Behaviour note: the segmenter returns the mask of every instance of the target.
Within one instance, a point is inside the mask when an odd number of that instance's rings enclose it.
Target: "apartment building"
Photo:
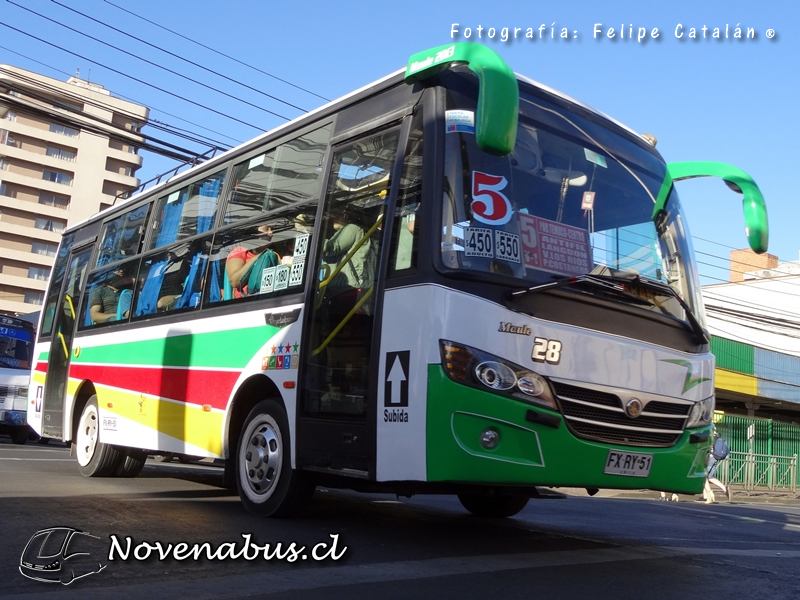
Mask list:
[[[142,166],[142,158],[136,153],[143,139],[138,133],[147,120],[149,112],[146,107],[113,97],[102,85],[72,77],[65,82],[7,65],[0,65],[0,314],[18,315],[36,311],[42,303],[61,232],[68,226],[79,222],[113,204],[117,198],[139,186],[135,173]]]

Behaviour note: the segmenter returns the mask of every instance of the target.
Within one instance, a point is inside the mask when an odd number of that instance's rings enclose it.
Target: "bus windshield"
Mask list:
[[[516,279],[521,287],[530,288],[591,274],[594,281],[625,282],[625,293],[613,293],[613,286],[580,286],[580,290],[686,320],[685,309],[690,309],[701,323],[704,319],[699,294],[699,279],[693,267],[689,235],[676,192],[672,192],[662,212],[653,220],[653,205],[666,173],[666,166],[657,154],[614,131],[522,89],[516,144],[510,156],[498,157],[481,152],[475,142],[473,122],[476,105],[473,76],[453,73],[448,77],[442,234],[441,249],[444,267],[481,278]]]
[[[2,321],[12,321],[9,319],[3,319],[0,323],[0,369],[9,369],[22,370],[26,371],[30,369],[30,356],[32,340],[32,332],[22,327],[18,327]]]

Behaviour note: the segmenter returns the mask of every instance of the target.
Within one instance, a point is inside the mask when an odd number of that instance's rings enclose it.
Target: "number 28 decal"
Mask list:
[[[531,357],[534,362],[540,362],[557,365],[560,362],[562,346],[562,342],[558,340],[549,340],[545,338],[536,337],[534,340],[534,345]]]
[[[512,206],[509,200],[501,191],[508,183],[505,177],[492,175],[477,171],[472,171],[472,197],[471,210],[475,219],[483,223],[491,225],[502,225],[509,222],[513,214]]]

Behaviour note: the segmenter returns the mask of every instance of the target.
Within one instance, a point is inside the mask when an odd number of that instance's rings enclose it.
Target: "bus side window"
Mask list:
[[[213,225],[219,196],[224,182],[226,170],[222,170],[202,180],[197,181],[179,190],[162,197],[157,201],[151,226],[154,231],[149,243],[149,249],[155,249],[210,230]]]
[[[287,206],[319,198],[322,180],[322,167],[332,127],[327,125],[321,128],[305,133],[270,150],[235,165],[232,176],[233,180],[225,214],[225,224],[230,224]]]
[[[122,321],[127,321],[130,315],[129,310],[119,310],[121,301],[126,303],[126,299],[133,291],[138,264],[138,260],[112,266],[96,272],[90,276],[87,287],[87,292],[84,298],[82,318],[80,324],[80,329]]]
[[[207,302],[211,304],[269,295],[274,296],[301,292],[305,283],[306,259],[311,239],[315,208],[310,201],[298,210],[244,226],[239,226],[217,234],[211,257]]]
[[[133,319],[151,316],[160,313],[196,309],[200,303],[211,242],[211,237],[206,237],[171,247],[167,250],[156,253],[144,258],[139,274]]]
[[[139,251],[144,232],[144,225],[150,205],[148,204],[132,210],[104,225],[98,252],[96,267],[101,267],[119,260],[136,255]]]
[[[411,130],[409,136],[399,189],[395,213],[395,221],[391,244],[391,253],[389,263],[391,275],[399,271],[405,271],[416,268],[416,244],[418,229],[416,221],[417,212],[420,206],[422,185],[423,134],[422,129],[422,112],[418,111],[414,116]]]

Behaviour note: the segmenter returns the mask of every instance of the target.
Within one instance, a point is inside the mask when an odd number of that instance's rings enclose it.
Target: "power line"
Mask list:
[[[116,94],[117,97],[124,99],[143,106],[147,106],[151,111],[155,110],[169,116],[204,130],[226,138],[238,144],[242,143],[241,140],[231,137],[223,133],[216,131],[173,114],[153,105],[146,105],[142,102],[136,99],[120,94]],[[71,77],[72,75],[59,69],[8,48],[0,45],[1,49],[38,64],[58,73]],[[230,145],[189,130],[182,129],[175,126],[152,119],[148,119],[148,124],[155,122],[160,124],[166,127],[189,132],[216,144],[230,146]]]
[[[235,62],[290,86],[317,97],[327,102],[331,101],[330,99],[274,75],[226,54],[181,34],[162,25],[139,15],[107,0],[103,0],[108,4],[133,16],[162,29],[170,33],[215,53]]]
[[[149,42],[117,28],[77,10],[63,4],[55,0],[50,1],[64,8],[124,35],[165,53],[222,78],[253,91],[266,97],[306,113],[309,111],[280,98],[267,93],[204,66]]]
[[[42,102],[49,102],[49,97],[38,95],[30,88],[38,89],[55,95],[62,96],[80,103],[116,113],[137,121],[142,117],[121,109],[77,94],[73,94],[13,71],[5,69],[0,69],[0,73],[4,73],[27,84],[29,88],[20,86],[26,95]],[[162,125],[154,125],[149,121],[147,123],[156,129],[180,138],[209,147],[216,150],[223,151],[227,150],[230,146],[222,147],[183,133],[173,131]],[[85,118],[90,119],[127,132],[123,128],[89,113],[66,106],[64,110],[78,114]],[[168,143],[153,136],[139,132],[137,137],[143,137],[166,145]],[[140,145],[137,139],[132,137],[126,140],[133,145]],[[194,155],[198,154],[180,147],[180,150]],[[61,113],[52,113],[59,116]]]
[[[179,95],[127,74],[94,60],[74,52],[26,32],[0,21],[0,25],[21,34],[84,60],[97,65],[117,74],[147,86],[194,105],[254,129],[261,132],[269,130],[266,128],[260,127],[234,117]]]
[[[288,121],[290,118],[240,98],[234,95],[204,83],[134,54],[107,42],[73,28],[16,3],[11,0],[5,0],[9,3],[37,16],[80,35],[107,46],[143,62],[177,76],[234,100],[242,103],[261,111]]]

